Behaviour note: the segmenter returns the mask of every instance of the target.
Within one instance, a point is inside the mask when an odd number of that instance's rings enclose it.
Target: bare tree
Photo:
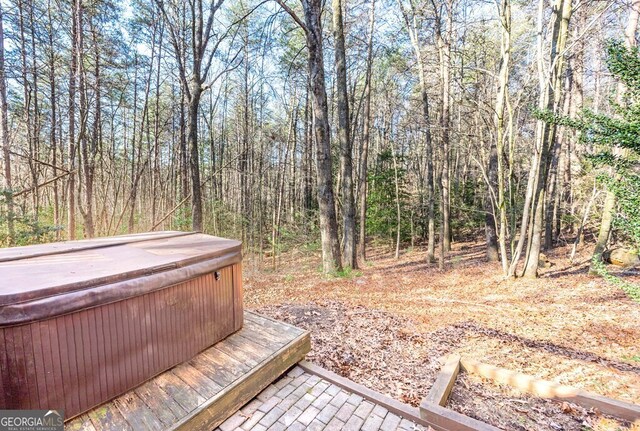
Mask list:
[[[11,155],[8,122],[8,114],[5,61],[4,38],[4,18],[2,6],[0,3],[0,144],[2,147],[4,171],[4,192],[7,203],[7,216],[8,242],[11,246],[15,237],[13,196],[12,198],[13,189],[11,163]]]
[[[357,268],[356,251],[355,207],[353,183],[352,143],[348,91],[345,40],[342,11],[343,7],[342,0],[332,0],[333,20],[333,29],[335,44],[335,61],[337,88],[338,126],[338,137],[340,145],[340,160],[343,224],[342,253],[342,262],[346,267]]]
[[[362,146],[360,157],[359,183],[358,190],[359,194],[358,198],[359,206],[359,226],[358,257],[364,263],[366,259],[366,237],[367,191],[368,159],[371,136],[370,137],[371,121],[371,94],[372,78],[373,52],[373,37],[375,26],[375,0],[371,0],[371,5],[369,19],[369,31],[367,45],[367,57],[366,70],[363,99],[364,97]]]
[[[317,195],[318,199],[323,261],[323,272],[328,273],[342,269],[333,187],[330,133],[323,53],[322,20],[322,2],[318,0],[301,0],[304,13],[304,23],[298,16],[283,0],[277,0],[278,4],[291,16],[304,32],[308,57],[309,76],[312,95],[314,137],[316,142]]]
[[[202,95],[205,90],[214,57],[224,36],[218,36],[214,29],[214,23],[217,13],[225,0],[211,0],[207,2],[200,0],[191,1],[186,3],[186,15],[181,13],[182,2],[154,0],[161,12],[168,30],[178,68],[178,74],[185,97],[187,106],[187,144],[188,148],[191,178],[192,229],[200,232],[203,228],[203,215],[199,151],[198,140],[198,125],[200,105]],[[190,34],[190,48],[185,38],[186,34]],[[183,21],[182,17],[190,17],[188,22]]]

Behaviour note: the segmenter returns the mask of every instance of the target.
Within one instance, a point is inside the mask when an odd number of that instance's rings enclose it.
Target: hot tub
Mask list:
[[[241,243],[198,233],[159,232],[153,233],[23,247],[0,250],[0,409],[64,409],[65,417],[70,418],[128,391],[154,376],[188,359],[241,328],[243,320],[241,271]]]

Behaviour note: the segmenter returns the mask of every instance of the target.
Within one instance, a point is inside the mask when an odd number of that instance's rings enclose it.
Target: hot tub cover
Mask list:
[[[167,231],[161,232],[113,237],[103,239],[85,240],[4,249],[0,250],[0,327],[22,324],[130,298],[160,289],[219,269],[241,261],[241,242],[199,233]]]

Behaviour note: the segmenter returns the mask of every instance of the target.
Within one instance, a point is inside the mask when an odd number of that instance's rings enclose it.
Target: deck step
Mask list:
[[[308,332],[290,325],[245,310],[244,325],[242,329],[188,361],[159,375],[133,390],[66,423],[65,430],[105,431],[114,429],[142,431],[149,430],[211,430],[222,423],[305,356],[310,351],[310,336]]]

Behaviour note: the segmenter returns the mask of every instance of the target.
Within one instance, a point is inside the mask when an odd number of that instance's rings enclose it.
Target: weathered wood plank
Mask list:
[[[269,317],[250,312],[245,312],[245,320],[256,323],[258,325],[264,330],[281,337],[285,338],[293,336],[297,336],[305,332],[304,330],[283,322],[278,321]]]
[[[206,402],[170,429],[177,431],[184,431],[212,429],[220,424],[274,380],[306,355],[310,349],[310,337],[308,332],[304,332],[289,344],[275,352],[260,364],[249,371],[231,385]]]
[[[102,405],[88,412],[87,414],[90,418],[96,429],[100,431],[108,431],[131,430],[132,428],[120,412],[112,402]]]
[[[633,422],[640,419],[640,406],[591,393],[574,387],[562,385],[557,383],[540,379],[510,370],[482,363],[462,357],[460,364],[465,371],[482,376],[494,382],[510,386],[523,392],[532,394],[539,397],[548,398],[572,402],[587,408],[595,407],[602,413]]]
[[[438,431],[448,431],[452,430],[461,431],[500,431],[500,429],[488,424],[469,417],[433,403],[423,403],[420,407],[420,415],[426,424]]]
[[[178,404],[165,392],[156,384],[155,379],[147,382],[135,389],[135,392],[139,397],[156,415],[165,426],[170,426],[187,412]]]
[[[210,398],[223,389],[222,386],[216,383],[196,368],[187,363],[184,363],[171,370],[173,373],[197,392],[206,398]]]
[[[280,336],[276,336],[260,327],[257,323],[246,320],[242,330],[233,335],[236,337],[246,340],[250,340],[272,350],[274,346],[281,346],[294,337],[290,337],[284,338]]]
[[[162,423],[151,409],[132,391],[130,391],[114,400],[113,405],[117,408],[133,430],[138,431],[150,430],[151,431],[159,431],[165,429]]]
[[[445,363],[438,374],[435,381],[428,394],[421,403],[430,403],[445,406],[454,384],[460,368],[460,356],[456,354],[450,354],[447,358]]]
[[[270,349],[256,343],[249,339],[238,337],[230,337],[216,345],[217,348],[224,351],[230,355],[239,359],[252,366],[256,365],[261,362],[271,354],[276,346],[272,346]]]
[[[205,402],[206,398],[201,395],[174,374],[171,372],[165,372],[155,379],[156,382],[162,389],[166,393],[181,406],[182,406],[187,413],[195,409],[200,405]]]
[[[90,417],[86,413],[74,419],[69,423],[65,425],[65,430],[70,431],[96,431],[95,427],[91,421]]]

